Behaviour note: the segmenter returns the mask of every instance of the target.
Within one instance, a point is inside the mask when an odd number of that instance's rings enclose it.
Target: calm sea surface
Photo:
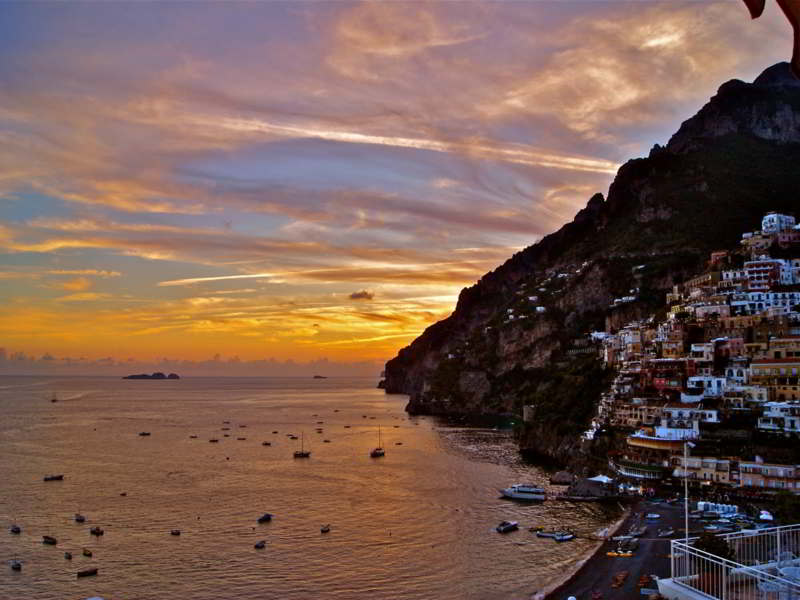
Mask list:
[[[0,385],[0,599],[81,599],[96,595],[111,599],[361,599],[464,599],[525,598],[561,574],[591,546],[587,539],[558,544],[522,530],[503,536],[492,530],[501,519],[518,520],[522,526],[564,524],[586,533],[602,528],[611,517],[598,507],[555,502],[526,506],[501,500],[496,489],[521,480],[547,484],[544,473],[519,461],[509,432],[449,427],[427,417],[409,418],[404,412],[405,396],[385,396],[372,379],[323,379],[190,378],[177,381],[131,381],[112,378],[2,377]],[[298,443],[286,435],[303,433],[311,459],[293,459]],[[372,460],[367,454],[376,444],[380,425],[387,456]],[[76,579],[77,570],[98,566],[99,576]],[[17,556],[23,563],[22,572],[13,572],[5,562]],[[255,520],[265,511],[276,515],[271,523],[260,525]],[[45,474],[64,473],[63,482],[42,482]],[[58,546],[42,545],[41,535],[56,536]],[[99,539],[88,533],[96,524],[106,531]],[[18,537],[7,532],[13,522],[24,528]],[[74,523],[75,512],[87,515],[86,524]],[[252,546],[262,538],[268,543],[263,551]],[[331,533],[322,535],[319,526],[331,523]],[[92,559],[80,555],[83,547],[93,550]],[[74,553],[71,562],[64,559],[65,550]],[[182,531],[179,537],[169,535],[174,527]],[[54,391],[60,401],[49,402]]]

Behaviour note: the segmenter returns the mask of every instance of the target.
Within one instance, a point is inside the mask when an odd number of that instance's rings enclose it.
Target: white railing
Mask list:
[[[673,582],[702,596],[726,600],[800,600],[800,524],[759,530],[750,530],[717,536],[726,541],[732,552],[733,560],[723,558],[694,547],[697,538],[689,538],[688,545],[685,540],[672,540],[671,545],[671,569]]]

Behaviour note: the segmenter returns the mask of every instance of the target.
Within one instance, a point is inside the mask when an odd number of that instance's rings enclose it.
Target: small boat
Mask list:
[[[92,557],[92,551],[87,548],[83,548],[82,551],[83,556],[88,557]]]
[[[199,437],[196,435],[190,435],[190,437],[189,435],[190,439],[195,439]]]
[[[215,438],[212,438],[208,440],[210,441],[208,442],[213,443],[218,443],[219,441],[219,440]]]
[[[647,526],[640,526],[638,527],[634,526],[629,530],[628,534],[633,537],[639,537],[644,535],[647,531]]]
[[[273,515],[269,513],[264,513],[262,516],[257,519],[257,522],[260,523],[270,522],[272,519]]]
[[[647,513],[645,518],[648,520],[657,520],[661,518],[661,515],[657,513]]]
[[[127,492],[121,492],[120,495],[121,497],[125,497],[127,496]]]
[[[67,550],[64,554],[64,558],[67,560],[71,560],[72,558],[72,553],[68,551]]]
[[[149,436],[152,434],[148,431],[142,431],[141,433],[140,431],[138,435],[141,436],[146,437],[144,436]]]
[[[82,570],[77,572],[77,577],[79,578],[83,577],[94,576],[98,574],[98,568],[94,567],[96,568],[91,568]]]
[[[664,529],[659,529],[659,530],[656,536],[661,538],[670,537],[674,534],[674,529],[671,527],[669,527]]]
[[[567,531],[563,531],[555,533],[554,538],[556,542],[564,542],[569,541],[575,538],[575,534],[571,532]]]
[[[230,421],[226,420],[225,421],[224,419],[223,424],[230,424]]]
[[[297,437],[299,436],[292,435],[288,435],[289,439],[294,440],[300,439]]]
[[[15,534],[19,534],[21,533],[21,529],[18,525],[14,524],[9,528],[10,533]]]
[[[51,398],[51,403],[55,403],[59,401],[58,400],[56,393],[54,392]]]
[[[266,541],[264,540],[260,540],[254,544],[254,548],[257,549],[264,549],[266,545]]]
[[[351,426],[349,425],[344,425],[344,428],[351,428]]]
[[[181,531],[178,529],[172,529],[171,531],[171,535],[174,536],[179,536],[181,535]]]
[[[536,532],[536,536],[542,538],[555,538],[555,537],[558,532],[554,531],[543,531],[541,530]]]
[[[330,532],[330,524],[329,524],[322,526],[320,531],[323,534]]]
[[[403,445],[403,442],[397,441],[399,442],[395,442],[396,447],[397,446],[399,446]]]
[[[301,435],[301,449],[294,451],[293,458],[309,458],[311,454],[311,450],[307,451],[304,448],[304,440],[302,432]],[[296,440],[296,437],[292,438]]]
[[[503,521],[495,528],[498,533],[507,533],[518,529],[518,522],[514,521]]]
[[[84,523],[86,519],[84,515],[77,513],[74,516],[74,518],[75,522],[80,523]]]
[[[243,424],[238,426],[241,428],[245,428],[248,426],[245,424]]]
[[[55,475],[45,475],[43,478],[44,481],[60,481],[64,479],[64,475],[62,474],[59,474]]]
[[[11,560],[10,565],[11,569],[15,571],[21,571],[22,565],[22,564],[19,560],[13,559],[15,560]]]
[[[331,443],[331,440],[329,439],[323,439],[323,443]]]
[[[236,437],[237,441],[244,441],[247,439],[244,437]]]
[[[378,431],[378,446],[370,451],[370,457],[377,458],[385,456],[385,451],[382,446],[381,434],[380,425]]]
[[[267,441],[263,441],[265,442],[262,442],[262,446],[271,446],[271,442]]]
[[[273,433],[274,434],[280,433],[276,430],[271,432]]]
[[[54,537],[46,535],[42,535],[43,540],[43,544],[52,545],[56,545],[58,540]]]
[[[223,427],[222,426],[221,431],[229,431],[230,429],[230,427]]]
[[[540,502],[546,500],[546,493],[544,489],[528,484],[514,484],[508,488],[500,490],[501,495],[509,499],[532,502]]]
[[[90,534],[98,537],[104,535],[104,531],[101,527],[97,526],[94,527],[90,529]]]

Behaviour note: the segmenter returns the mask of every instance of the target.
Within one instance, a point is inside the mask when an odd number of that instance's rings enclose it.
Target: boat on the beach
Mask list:
[[[557,532],[555,531],[546,531],[540,530],[536,532],[536,536],[542,538],[555,538],[555,536]]]
[[[382,443],[380,425],[378,428],[378,446],[371,450],[369,454],[371,458],[377,458],[385,456],[385,451],[383,448]]]
[[[656,536],[661,538],[670,537],[674,534],[674,528],[670,527],[668,527],[663,529],[659,529],[659,530]]]
[[[507,533],[518,529],[518,521],[503,521],[494,529],[499,533]]]
[[[544,489],[530,484],[514,484],[507,488],[499,490],[503,497],[515,500],[531,502],[540,502],[546,500],[546,493]]]
[[[55,392],[53,392],[51,399],[51,403],[55,403],[59,401],[58,400],[57,396]]]
[[[54,537],[48,535],[44,535],[42,536],[43,540],[43,544],[52,545],[56,545],[58,540]]]
[[[94,567],[82,570],[77,572],[77,577],[79,578],[83,577],[94,576],[98,574],[98,568]]]
[[[64,475],[62,474],[56,474],[52,475],[45,475],[43,478],[44,481],[60,481],[64,479]]]
[[[257,549],[264,549],[266,545],[266,541],[264,540],[260,540],[254,544],[254,548]]]
[[[149,436],[152,434],[148,431],[140,431],[138,435],[144,437]]]
[[[271,442],[267,441],[263,441],[262,444],[262,446],[271,446]]]
[[[642,525],[640,526],[632,526],[629,530],[628,535],[634,537],[639,537],[645,535],[647,531],[647,525]]]
[[[270,522],[272,519],[273,515],[270,513],[264,513],[262,516],[257,519],[257,522],[260,523]]]
[[[301,432],[301,449],[294,451],[293,458],[309,458],[311,454],[311,450],[307,451],[304,448],[304,437]]]
[[[208,440],[210,441],[208,442],[213,443],[218,443],[219,441],[219,440],[215,438],[212,438]]]

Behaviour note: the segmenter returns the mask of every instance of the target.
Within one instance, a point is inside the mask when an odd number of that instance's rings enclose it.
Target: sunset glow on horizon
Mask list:
[[[359,363],[354,372],[373,372],[433,323],[452,313],[460,291],[525,247],[568,222],[596,191],[605,194],[619,165],[662,143],[729,78],[749,79],[791,54],[791,33],[774,2],[761,19],[752,22],[740,0],[716,2],[534,2],[2,3],[0,18],[0,349],[44,366],[71,356],[101,373],[104,365],[175,360],[203,362],[219,355],[229,360]]]

